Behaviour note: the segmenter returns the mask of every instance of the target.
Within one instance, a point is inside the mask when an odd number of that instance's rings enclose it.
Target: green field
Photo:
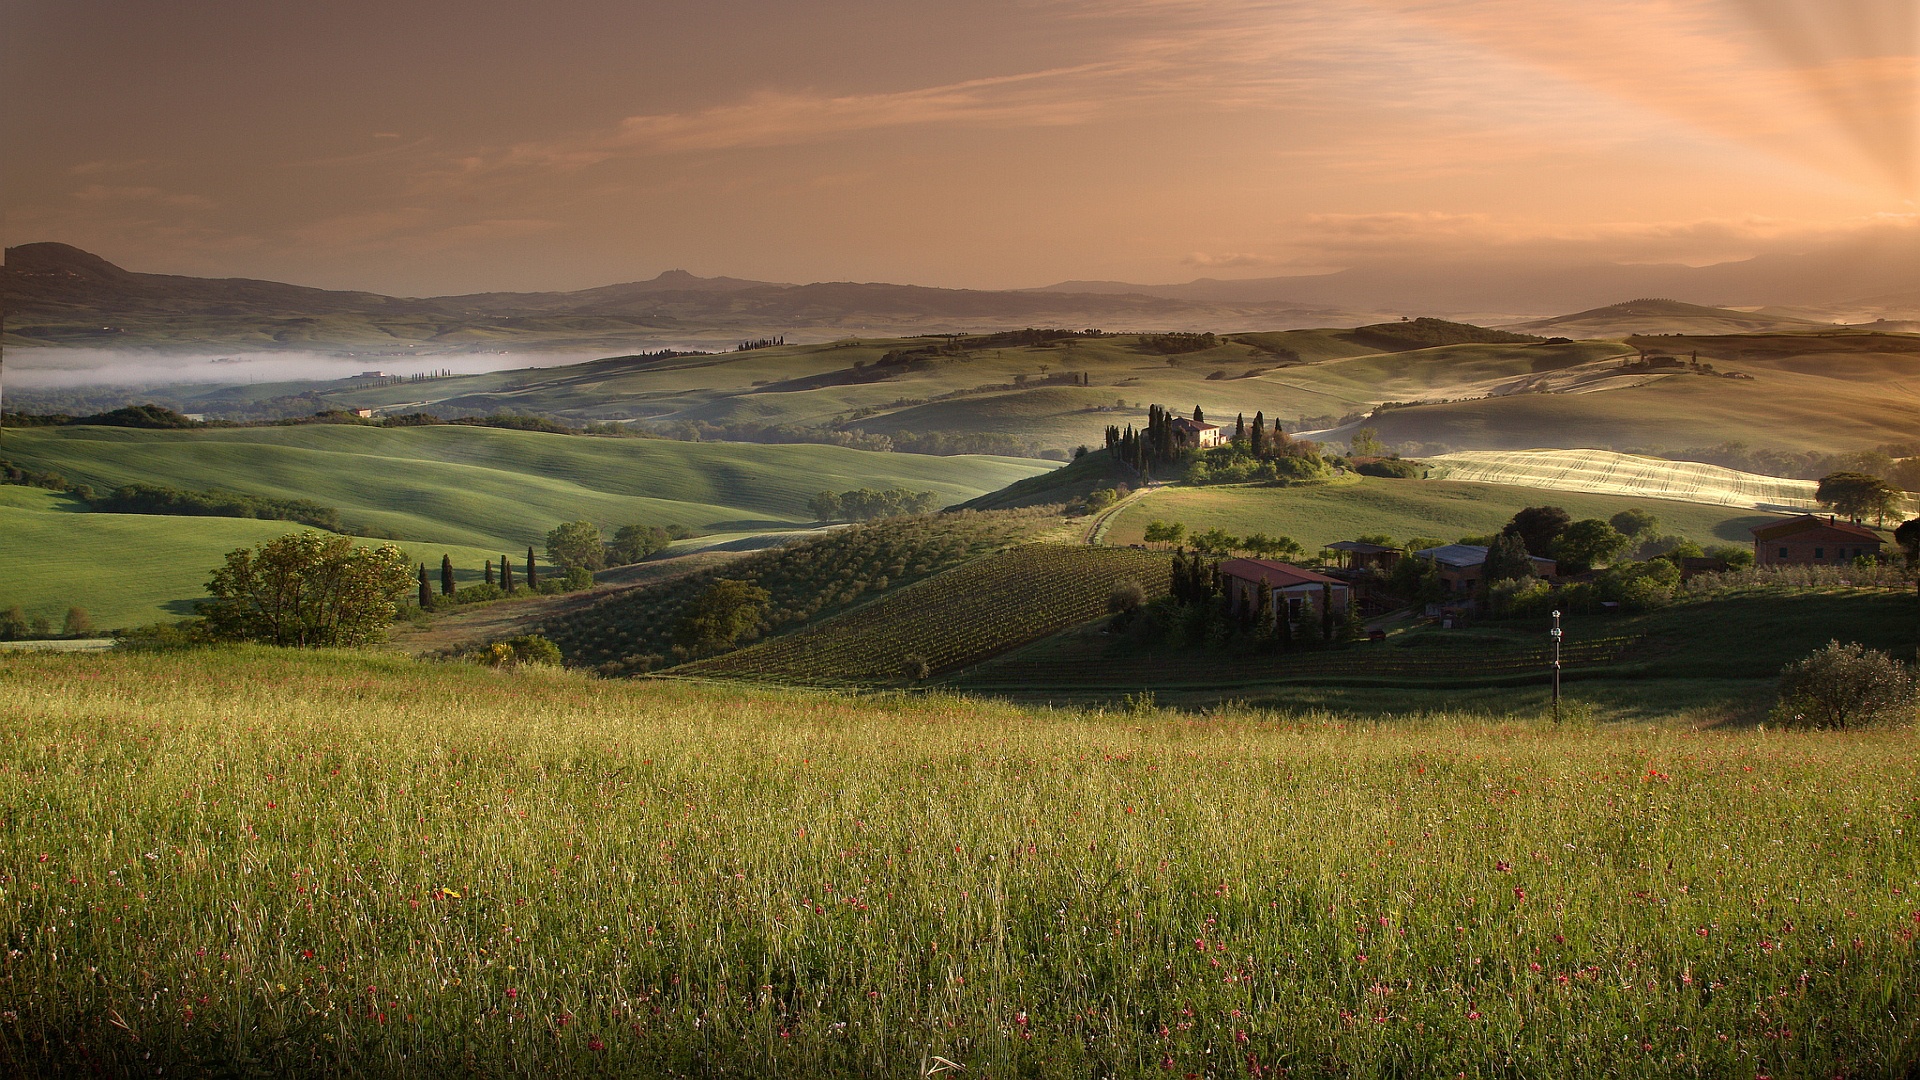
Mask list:
[[[1817,482],[1749,473],[1713,465],[1591,450],[1527,450],[1523,451],[1467,451],[1432,457],[1433,474],[1443,478],[1557,490],[1752,508],[1789,513],[1817,509]]]
[[[864,698],[436,665],[367,655],[236,650],[158,655],[10,656],[0,667],[0,799],[11,809],[1,855],[0,1070],[17,1075],[904,1075],[963,1066],[970,1075],[1910,1076],[1920,1065],[1920,835],[1912,734],[1712,732],[1636,724],[1554,729],[1531,717],[1473,713],[1348,724],[1319,713],[1082,713],[923,697]]]
[[[206,597],[204,585],[226,553],[305,528],[290,522],[246,519],[90,513],[69,496],[39,489],[0,485],[0,609],[19,605],[29,617],[45,617],[57,632],[71,606],[86,609],[98,629],[112,629],[189,616],[195,602]],[[485,561],[511,554],[519,571],[525,550],[401,542],[411,561],[428,563],[437,591],[441,555],[453,557],[459,585],[481,580]],[[374,546],[387,541],[361,540]]]
[[[1171,560],[1162,553],[1041,542],[985,557],[870,602],[817,625],[714,658],[681,666],[677,673],[741,677],[813,685],[870,685],[912,681],[902,671],[910,656],[925,661],[932,675],[963,667],[1105,613],[1110,590],[1122,581],[1135,581],[1152,597],[1168,589]]]
[[[631,522],[686,526],[700,532],[780,531],[808,521],[807,500],[818,491],[906,487],[958,502],[1053,467],[1040,461],[873,453],[820,445],[711,444],[550,434],[461,426],[382,429],[352,425],[165,431],[80,426],[18,430],[7,436],[7,456],[24,467],[55,472],[102,490],[137,481],[195,490],[221,488],[254,494],[301,497],[339,508],[345,520],[410,539],[512,551],[543,542],[547,531],[562,521],[586,518],[609,527]]]
[[[1661,532],[1681,535],[1702,545],[1751,545],[1750,527],[1779,517],[1693,503],[1469,482],[1390,479],[1351,476],[1334,482],[1286,487],[1225,486],[1160,488],[1130,503],[1119,512],[1105,536],[1108,544],[1140,543],[1147,523],[1156,519],[1183,522],[1191,534],[1217,526],[1238,537],[1257,531],[1293,537],[1310,551],[1333,542],[1370,534],[1384,534],[1401,541],[1422,536],[1446,540],[1497,532],[1520,508],[1551,503],[1566,509],[1573,518],[1607,517],[1634,506],[1646,509],[1658,516]]]
[[[55,472],[100,490],[137,482],[195,490],[218,488],[261,495],[306,498],[339,508],[347,524],[397,534],[411,558],[437,568],[442,553],[454,557],[462,584],[479,579],[483,562],[507,553],[520,563],[529,544],[544,552],[544,534],[562,521],[589,518],[609,529],[630,522],[681,526],[740,539],[809,526],[806,501],[816,491],[901,487],[935,491],[956,503],[1053,467],[1034,460],[871,453],[828,446],[764,446],[565,436],[457,426],[397,429],[317,425],[300,427],[165,431],[94,427],[10,430],[5,454],[24,468]],[[73,499],[36,489],[0,485],[0,607],[18,605],[59,625],[69,605],[85,607],[103,629],[185,615],[224,552],[300,529],[292,523],[242,519],[85,513]]]

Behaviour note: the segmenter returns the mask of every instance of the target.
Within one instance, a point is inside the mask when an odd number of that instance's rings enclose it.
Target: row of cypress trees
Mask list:
[[[517,591],[513,574],[513,567],[507,556],[501,555],[498,561],[498,580],[492,560],[484,565],[484,579],[487,586],[496,586],[511,596]],[[457,592],[451,555],[443,555],[440,571],[440,592],[443,597],[453,597]],[[424,562],[418,565],[418,603],[423,608],[431,607],[433,602],[427,566]],[[539,576],[534,548],[530,545],[526,552],[525,575],[528,590],[538,590]]]

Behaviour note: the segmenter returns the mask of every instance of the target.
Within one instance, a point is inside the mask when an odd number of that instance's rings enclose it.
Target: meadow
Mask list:
[[[360,654],[237,649],[202,653],[8,656],[0,670],[0,801],[0,1072],[171,1075],[794,1075],[865,1074],[1281,1076],[1910,1076],[1920,1061],[1920,850],[1913,734],[1805,734],[1642,725],[1552,727],[1533,717],[1472,710],[1346,723],[1315,713],[1036,710],[935,695],[863,697],[669,682],[603,682],[549,669],[512,672]]]
[[[1522,451],[1462,451],[1430,458],[1435,475],[1449,479],[1632,497],[1671,500],[1785,512],[1817,510],[1817,482],[1756,474],[1697,462],[1676,461],[1593,450],[1530,450]]]
[[[1608,517],[1636,506],[1656,514],[1661,533],[1680,535],[1704,546],[1752,544],[1750,527],[1780,516],[1696,503],[1469,481],[1400,479],[1351,476],[1336,481],[1281,487],[1235,485],[1160,488],[1125,505],[1114,517],[1103,539],[1110,544],[1142,543],[1146,524],[1156,519],[1185,523],[1189,535],[1217,527],[1239,537],[1258,531],[1295,538],[1311,552],[1326,544],[1370,534],[1385,534],[1399,541],[1425,536],[1447,541],[1497,532],[1517,511],[1527,506],[1551,504],[1565,508],[1574,519]]]

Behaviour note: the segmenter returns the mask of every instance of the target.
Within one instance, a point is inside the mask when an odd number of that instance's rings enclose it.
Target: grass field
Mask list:
[[[1423,535],[1447,540],[1495,532],[1519,510],[1529,505],[1558,504],[1576,518],[1605,518],[1630,507],[1646,508],[1660,519],[1660,531],[1684,536],[1706,546],[1721,544],[1751,545],[1750,527],[1779,515],[1734,512],[1727,508],[1693,503],[1447,480],[1436,481],[1351,477],[1327,483],[1279,488],[1238,486],[1160,488],[1124,507],[1108,529],[1108,544],[1141,543],[1146,523],[1156,519],[1183,522],[1191,534],[1217,526],[1238,537],[1257,531],[1290,536],[1312,551],[1326,544],[1368,534],[1386,534],[1400,541]]]
[[[1645,725],[1554,730],[1528,718],[1463,714],[1352,724],[1309,713],[1073,713],[933,698],[867,698],[495,671],[358,655],[239,650],[197,654],[10,657],[0,668],[0,797],[8,809],[0,859],[0,1070],[20,1075],[898,1075],[964,1066],[971,1075],[1910,1076],[1920,1059],[1920,835],[1912,734],[1707,733]]]
[[[58,630],[70,606],[84,607],[97,627],[104,630],[191,616],[195,602],[206,597],[204,585],[226,553],[306,528],[291,522],[228,518],[86,513],[68,496],[38,489],[0,484],[0,609],[19,605],[29,617],[43,616]],[[503,554],[513,555],[518,573],[525,549],[491,550],[467,546],[401,542],[411,562],[427,562],[437,591],[441,556],[452,555],[459,585],[481,580],[485,561]],[[387,541],[361,540],[376,546]]]
[[[1815,509],[1817,482],[1748,473],[1708,464],[1627,455],[1595,450],[1530,450],[1522,451],[1465,451],[1434,457],[1435,474],[1449,479],[1643,498],[1670,500],[1786,512]]]
[[[806,501],[820,490],[908,487],[959,502],[1053,467],[1032,460],[873,453],[821,445],[712,444],[548,434],[462,426],[384,429],[345,425],[178,431],[77,427],[25,429],[8,433],[6,454],[23,467],[56,472],[100,490],[138,481],[190,489],[220,488],[263,495],[304,497],[340,509],[345,520],[411,539],[511,551],[543,543],[547,531],[563,521],[587,518],[609,527],[632,522],[685,526],[703,532],[779,531],[810,520]]]
[[[1059,544],[1030,544],[975,561],[884,596],[814,626],[740,650],[677,668],[680,673],[742,677],[814,685],[905,683],[903,668],[909,657],[920,657],[935,674],[974,664],[1006,650],[1105,613],[1110,590],[1125,579],[1139,583],[1150,597],[1166,592],[1172,561],[1163,553]]]

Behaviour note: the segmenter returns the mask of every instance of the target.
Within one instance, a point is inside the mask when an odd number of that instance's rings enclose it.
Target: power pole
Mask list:
[[[1554,721],[1557,725],[1560,721],[1561,644],[1564,633],[1560,624],[1561,612],[1556,610],[1552,612],[1553,625],[1549,633],[1552,643],[1553,654],[1552,665],[1552,705]]]

